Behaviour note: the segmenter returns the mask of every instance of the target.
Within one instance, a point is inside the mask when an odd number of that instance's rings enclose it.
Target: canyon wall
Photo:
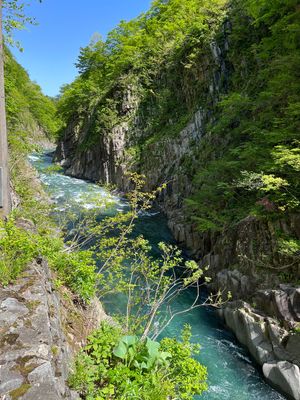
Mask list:
[[[233,302],[224,307],[222,314],[224,320],[260,364],[267,379],[290,398],[298,399],[299,355],[291,356],[291,343],[298,349],[300,340],[299,329],[300,318],[299,305],[300,260],[299,255],[300,219],[296,192],[298,167],[290,160],[298,157],[296,126],[286,111],[297,96],[292,86],[287,92],[288,81],[298,82],[294,72],[294,56],[288,48],[282,22],[285,17],[287,24],[299,19],[299,9],[293,4],[283,6],[279,13],[274,9],[257,21],[249,12],[247,0],[231,2],[224,17],[208,40],[202,40],[190,33],[181,44],[181,52],[175,47],[172,57],[166,52],[151,84],[131,67],[122,72],[96,106],[83,110],[73,109],[60,136],[56,157],[69,175],[84,178],[104,184],[115,184],[122,192],[130,189],[127,172],[136,171],[146,176],[146,191],[166,183],[166,187],[157,198],[157,203],[168,218],[168,224],[177,242],[186,248],[202,267],[209,267],[208,274],[213,278],[211,287],[213,291],[231,292]],[[82,82],[90,79],[89,71],[81,75]],[[267,359],[258,356],[260,344]],[[293,54],[300,54],[297,44]],[[264,8],[272,7],[264,1]],[[287,81],[282,78],[286,73]]]
[[[75,112],[63,132],[56,151],[56,160],[60,162],[67,174],[105,184],[115,184],[120,191],[129,191],[130,185],[126,172],[137,171],[147,177],[145,189],[150,191],[166,182],[167,186],[156,199],[159,205],[168,218],[168,224],[177,242],[188,249],[191,255],[199,261],[200,266],[210,266],[209,273],[214,279],[214,286],[231,291],[235,299],[247,299],[253,295],[253,290],[273,287],[291,278],[294,284],[300,277],[300,262],[298,256],[278,252],[278,232],[294,239],[300,239],[300,226],[299,213],[289,213],[280,218],[270,219],[262,217],[248,216],[232,224],[225,225],[220,229],[199,230],[197,223],[192,217],[184,201],[195,193],[195,178],[201,157],[205,159],[206,146],[216,149],[226,146],[227,137],[217,136],[212,132],[212,127],[221,116],[217,108],[220,101],[228,92],[233,75],[234,67],[228,54],[230,48],[232,24],[228,19],[222,25],[218,40],[211,42],[205,49],[205,55],[196,66],[197,83],[191,82],[181,84],[177,90],[183,98],[187,98],[193,84],[197,84],[201,89],[200,104],[181,127],[172,120],[172,113],[168,116],[167,127],[171,134],[164,135],[154,134],[151,119],[156,112],[154,101],[140,97],[141,89],[139,81],[131,75],[122,77],[115,86],[110,96],[117,114],[112,129],[102,130],[96,137],[91,130],[96,111],[79,114]],[[231,279],[232,271],[236,271],[236,278]],[[218,157],[212,153],[209,158]],[[159,77],[162,81],[167,78]]]

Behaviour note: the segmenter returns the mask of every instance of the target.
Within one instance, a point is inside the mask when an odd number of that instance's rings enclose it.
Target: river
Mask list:
[[[281,400],[285,398],[270,387],[264,380],[257,366],[251,359],[247,351],[238,344],[233,335],[224,328],[213,310],[207,307],[201,307],[178,317],[164,330],[164,336],[178,336],[184,324],[188,323],[192,328],[192,341],[201,344],[201,351],[198,360],[207,367],[209,389],[201,396],[195,396],[197,400]],[[38,172],[46,191],[56,204],[57,211],[62,214],[68,209],[92,208],[97,206],[98,198],[110,199],[113,205],[109,210],[99,208],[99,215],[118,211],[121,212],[127,206],[123,199],[109,193],[106,189],[82,180],[66,176],[62,173],[48,171],[52,163],[51,157],[46,154],[33,154],[28,158]],[[150,241],[155,251],[158,241],[172,242],[172,237],[167,226],[165,218],[162,214],[153,212],[143,215],[135,228]],[[174,307],[178,310],[185,308],[191,303],[194,295],[192,289],[177,299]],[[115,309],[116,305],[108,302],[105,309],[109,313]]]

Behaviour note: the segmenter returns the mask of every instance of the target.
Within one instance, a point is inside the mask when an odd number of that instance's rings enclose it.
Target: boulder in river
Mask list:
[[[252,356],[263,368],[263,373],[268,382],[278,390],[289,398],[295,400],[300,400],[300,334],[296,332],[287,330],[280,326],[278,321],[252,308],[248,303],[241,301],[234,301],[226,305],[220,314],[223,318],[227,326],[233,331],[240,343],[246,346]]]
[[[282,391],[291,399],[300,400],[300,372],[299,367],[286,361],[281,361],[277,363],[265,363],[263,366],[263,371],[264,375],[269,382],[275,387]]]

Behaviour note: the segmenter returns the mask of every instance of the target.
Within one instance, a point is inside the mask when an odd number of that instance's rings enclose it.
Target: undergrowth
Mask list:
[[[95,399],[100,400],[112,399],[133,400],[155,400],[176,399],[189,400],[193,399],[195,394],[200,394],[207,389],[206,379],[207,371],[199,362],[192,358],[192,355],[199,353],[199,346],[190,343],[191,334],[189,326],[184,327],[180,341],[168,338],[162,339],[160,343],[149,339],[142,341],[136,336],[125,336],[120,328],[103,322],[99,329],[90,336],[86,346],[77,357],[74,370],[69,380],[72,387],[79,392],[84,399],[89,400]]]

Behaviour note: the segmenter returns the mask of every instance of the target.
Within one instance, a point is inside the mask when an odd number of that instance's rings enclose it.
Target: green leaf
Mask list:
[[[138,340],[136,336],[123,336],[121,339],[121,340],[127,347],[131,346],[135,346],[133,345],[137,344]]]
[[[160,343],[152,340],[148,338],[147,337],[146,347],[148,351],[149,357],[152,358],[157,358],[159,355],[159,351]]]
[[[113,353],[115,356],[121,359],[125,359],[127,354],[127,348],[123,341],[120,341],[118,345],[114,348]]]

